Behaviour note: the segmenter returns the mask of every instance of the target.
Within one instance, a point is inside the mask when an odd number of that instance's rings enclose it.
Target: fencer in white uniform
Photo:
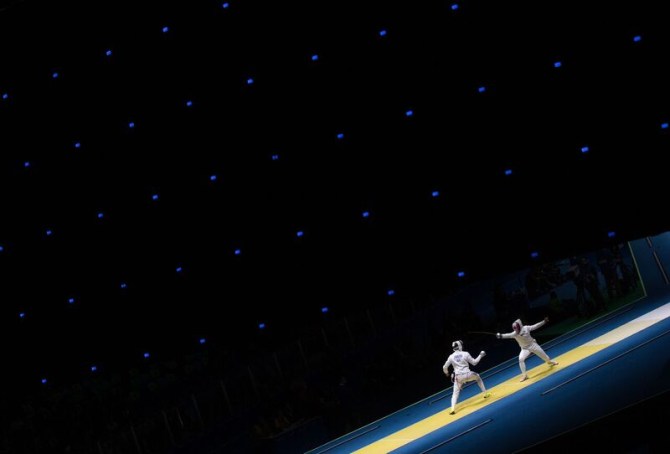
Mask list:
[[[452,379],[453,385],[453,389],[450,414],[455,414],[456,404],[462,388],[465,383],[472,381],[476,381],[485,398],[491,396],[487,392],[483,382],[479,374],[470,370],[469,365],[477,365],[482,358],[487,354],[482,350],[477,358],[472,358],[468,351],[463,351],[463,342],[459,340],[452,343],[452,347],[454,351],[448,358],[443,367],[443,373]],[[454,372],[450,377],[449,370],[449,366],[453,367]]]
[[[528,378],[526,370],[525,360],[533,353],[541,358],[552,367],[559,364],[551,360],[534,338],[532,337],[530,333],[548,323],[548,317],[543,320],[533,325],[524,325],[520,319],[515,320],[512,325],[513,331],[509,333],[497,333],[496,336],[499,339],[507,339],[514,338],[522,349],[519,355],[519,365],[522,374],[520,381],[524,381]]]

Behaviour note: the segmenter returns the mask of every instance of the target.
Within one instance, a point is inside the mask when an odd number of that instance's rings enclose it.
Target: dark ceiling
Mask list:
[[[120,2],[26,1],[0,11],[0,321],[5,345],[22,378],[29,381],[46,374],[76,374],[94,362],[116,368],[146,349],[167,356],[192,347],[201,337],[232,349],[247,342],[264,322],[268,330],[290,333],[320,319],[323,307],[336,314],[381,303],[388,297],[421,299],[445,295],[463,283],[528,266],[533,261],[560,258],[667,230],[664,154],[668,151],[668,34],[658,2],[629,2],[596,7],[575,1],[517,2],[274,2],[246,1],[152,2]]]

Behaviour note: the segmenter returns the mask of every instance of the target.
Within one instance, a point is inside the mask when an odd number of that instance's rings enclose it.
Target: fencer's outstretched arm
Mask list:
[[[528,326],[529,331],[532,331],[537,329],[545,325],[548,321],[549,320],[548,317],[545,317],[544,320],[541,321],[533,325]]]
[[[469,363],[473,365],[477,365],[482,358],[486,355],[485,351],[481,351],[479,355],[475,358],[472,358],[469,354],[467,359]]]

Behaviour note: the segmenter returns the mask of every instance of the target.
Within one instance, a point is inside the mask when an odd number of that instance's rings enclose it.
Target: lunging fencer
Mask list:
[[[524,325],[520,319],[515,320],[512,325],[513,331],[509,333],[496,333],[497,339],[507,339],[514,338],[518,343],[521,349],[519,356],[519,365],[521,372],[521,382],[525,381],[528,377],[526,370],[525,360],[533,353],[540,357],[551,367],[559,364],[552,360],[544,351],[534,338],[529,333],[543,326],[550,320],[546,316],[545,319],[533,325]]]
[[[455,414],[456,406],[461,390],[464,384],[471,381],[476,381],[485,398],[489,398],[490,394],[487,392],[483,382],[479,374],[470,370],[470,365],[477,365],[482,358],[487,354],[482,350],[477,358],[472,358],[469,352],[463,350],[463,342],[459,340],[452,342],[453,352],[448,358],[443,367],[443,371],[447,377],[449,377],[453,383],[453,388],[450,414]],[[453,367],[453,373],[449,374],[449,366]]]

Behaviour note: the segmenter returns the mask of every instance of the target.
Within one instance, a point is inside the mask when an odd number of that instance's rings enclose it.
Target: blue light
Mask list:
[[[29,161],[25,161],[24,164],[24,168],[27,168],[31,166],[31,163]]]
[[[75,142],[74,145],[74,147],[78,149],[79,148],[81,147],[81,143],[79,142]]]
[[[304,232],[302,231],[297,231],[296,236],[298,237],[302,237],[304,234]]]
[[[669,125],[669,123],[667,122],[665,122],[661,124],[661,129],[667,129]]]
[[[272,160],[275,161],[279,159],[279,155],[277,154],[273,154],[271,157]]]
[[[241,249],[235,249],[234,252],[235,255],[240,255],[241,253]]]
[[[3,252],[4,250],[4,246],[0,245],[0,252]]]
[[[58,72],[54,72],[53,74],[52,72],[52,78],[56,79],[57,78],[59,77],[59,73]]]
[[[250,85],[254,83],[254,79],[252,78],[248,78],[246,82],[248,86],[249,85]]]
[[[537,251],[533,251],[532,253],[531,251],[530,257],[534,259],[539,257],[539,253]]]
[[[258,327],[260,328],[258,329],[262,329],[261,330],[266,328],[266,324],[264,323],[259,323]]]
[[[177,266],[179,267],[176,267],[176,272],[178,273],[182,272],[183,268],[181,266]]]
[[[413,116],[413,110],[407,110],[405,113],[406,116],[408,117]]]
[[[8,93],[3,93],[2,95],[2,99],[4,100],[8,99],[9,95]]]
[[[560,68],[562,66],[562,62],[560,61],[556,61],[556,63],[555,61],[553,65],[554,67],[555,68]]]
[[[338,133],[336,137],[338,138],[336,139],[340,139],[340,140],[344,138],[344,134],[342,133]]]
[[[580,150],[581,150],[581,153],[588,153],[590,149],[589,148],[588,146],[582,146]]]
[[[152,200],[156,201],[157,200],[159,199],[159,195],[157,194],[153,194],[152,196]]]
[[[42,378],[41,380],[41,384],[47,384],[47,382],[48,382],[46,378]]]
[[[206,343],[206,339],[204,338],[200,338],[199,341],[200,344],[204,344]]]
[[[230,4],[228,2],[225,2],[222,4],[222,8],[225,9],[229,8]]]
[[[127,284],[124,282],[123,281],[120,285],[121,290],[122,289],[126,289],[127,288]]]
[[[96,372],[97,370],[97,366],[94,365],[90,367],[90,369],[92,372]]]
[[[150,357],[150,353],[149,352],[145,352],[143,355],[144,358],[146,359]]]
[[[110,56],[112,55],[112,51],[113,50],[109,49],[105,52],[105,55],[109,57]]]
[[[169,27],[168,26],[164,26],[162,29],[163,34],[164,33],[167,33],[169,31]]]
[[[395,290],[391,289],[387,290],[387,295],[389,296],[393,296],[395,294]]]
[[[432,191],[431,196],[434,197],[438,197],[440,193],[438,192],[440,191],[434,190],[436,191]]]
[[[47,229],[45,233],[47,236],[51,236],[53,232],[51,229]]]
[[[478,92],[480,93],[484,93],[486,91],[486,87],[485,86],[481,86],[478,88]]]
[[[379,31],[379,36],[383,37],[387,35],[387,30],[383,29]]]
[[[512,175],[513,172],[512,169],[506,169],[504,172],[505,175],[507,176]]]
[[[608,232],[607,236],[610,238],[614,238],[616,236],[616,232],[612,231]]]
[[[315,54],[311,56],[311,60],[314,61],[318,61],[319,57],[318,54]]]
[[[69,304],[73,304],[75,303],[75,299],[73,298],[69,298],[68,301]]]
[[[327,307],[322,307],[321,310],[322,313],[327,313],[329,312],[329,308]]]
[[[642,38],[641,37],[640,35],[637,35],[633,37],[633,41],[636,42],[640,42]]]
[[[362,217],[365,218],[366,218],[370,216],[370,212],[369,211],[366,211],[362,212]]]
[[[135,123],[131,121],[130,123],[129,121],[128,127],[132,129],[133,128],[135,127]]]
[[[465,276],[465,272],[461,271],[460,270],[457,274],[458,277],[461,278]]]
[[[186,103],[187,108],[188,107],[191,107],[193,104],[194,103],[190,100],[189,99]]]
[[[98,212],[97,214],[97,218],[100,219],[102,219],[104,217],[104,213],[102,212]]]
[[[20,312],[22,313],[19,313],[19,318],[23,319],[24,317],[25,319],[26,314],[24,312]]]
[[[210,175],[209,180],[213,182],[217,180],[217,175],[213,174],[214,175]]]
[[[459,6],[458,4],[452,4],[451,6],[451,10],[458,10]]]

